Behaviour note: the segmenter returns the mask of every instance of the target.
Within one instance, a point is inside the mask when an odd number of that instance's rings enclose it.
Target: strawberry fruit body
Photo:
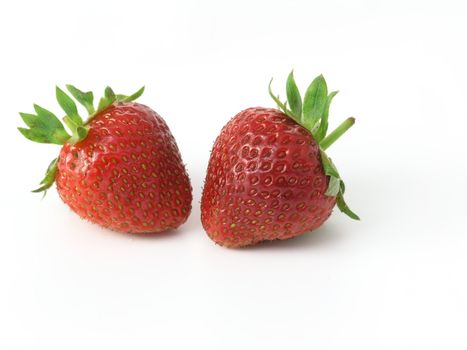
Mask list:
[[[280,109],[260,108],[249,108],[239,113],[225,125],[214,144],[209,163],[201,203],[201,218],[203,226],[208,234],[216,243],[228,247],[239,247],[252,245],[265,240],[287,239],[316,229],[326,221],[336,203],[341,210],[354,219],[359,219],[346,205],[343,198],[345,186],[332,162],[324,151],[355,122],[351,117],[343,123],[333,132],[326,137],[329,105],[336,92],[328,94],[325,80],[321,75],[313,81],[306,93],[303,103],[291,72],[287,82],[287,102],[283,103],[269,91]]]
[[[52,162],[40,187],[34,192],[45,192],[56,182],[58,192],[63,201],[82,218],[116,231],[135,233],[147,233],[158,232],[176,228],[186,221],[191,209],[192,191],[189,178],[185,170],[176,142],[164,120],[155,112],[148,107],[133,101],[142,94],[143,88],[131,96],[115,95],[109,87],[100,102],[97,111],[94,111],[92,93],[81,91],[72,86],[67,86],[70,93],[87,109],[90,116],[85,124],[79,116],[75,103],[66,93],[57,87],[57,99],[65,112],[64,122],[72,132],[70,137],[58,119],[49,111],[35,105],[36,115],[20,113],[29,129],[19,128],[20,132],[30,140],[43,143],[54,143],[63,145],[58,158]]]

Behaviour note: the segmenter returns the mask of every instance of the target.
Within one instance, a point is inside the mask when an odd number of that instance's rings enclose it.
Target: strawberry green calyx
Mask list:
[[[342,122],[335,130],[328,134],[328,121],[330,104],[338,91],[328,92],[326,81],[322,75],[315,78],[306,90],[303,100],[295,81],[293,71],[287,77],[286,88],[286,93],[287,99],[284,103],[280,100],[279,96],[274,94],[271,89],[272,79],[269,84],[269,94],[276,103],[279,109],[310,132],[315,140],[319,145],[324,172],[329,178],[329,183],[325,195],[333,197],[336,197],[336,203],[339,209],[351,218],[356,220],[360,219],[348,206],[345,202],[343,197],[345,190],[345,185],[336,168],[332,161],[327,155],[325,151],[355,123],[355,118],[351,117]]]
[[[52,186],[55,181],[55,177],[57,172],[57,166],[58,158],[55,158],[49,165],[46,171],[44,179],[40,182],[40,187],[35,190],[31,192],[37,193],[44,192],[44,196],[49,188]]]
[[[116,102],[130,102],[135,100],[143,94],[145,88],[143,87],[133,94],[128,96],[114,93],[110,86],[105,89],[104,97],[100,99],[97,110],[94,107],[93,96],[93,92],[84,92],[71,85],[65,85],[68,91],[74,99],[84,107],[88,113],[86,121],[81,118],[75,101],[64,91],[56,86],[56,98],[59,105],[65,113],[62,123],[56,115],[38,105],[34,104],[34,108],[35,114],[20,113],[21,118],[28,128],[17,127],[21,134],[28,139],[35,142],[62,145],[66,143],[75,144],[85,139],[89,131],[89,123],[95,115],[101,112]],[[57,170],[58,158],[55,158],[48,167],[44,178],[40,184],[41,186],[32,192],[46,192],[54,183]],[[65,125],[68,128],[69,132],[65,129]]]

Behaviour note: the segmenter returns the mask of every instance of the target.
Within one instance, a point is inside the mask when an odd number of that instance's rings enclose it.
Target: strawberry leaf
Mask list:
[[[93,98],[94,100],[93,93],[91,92],[84,92],[78,89],[72,85],[66,85],[67,89],[70,93],[79,103],[85,107],[88,112],[89,115],[91,115],[95,112],[93,104]]]
[[[116,94],[116,100],[119,102],[121,102],[128,98],[129,96],[121,94]]]
[[[272,91],[271,85],[272,85],[273,78],[271,78],[268,88],[268,91],[270,96],[281,110],[284,111],[286,108],[282,102],[280,101],[279,96],[274,95],[274,94]]]
[[[43,128],[47,127],[47,125],[45,121],[37,116],[37,115],[32,114],[24,113],[19,112],[20,115],[26,125],[31,128]]]
[[[335,166],[332,162],[330,158],[327,156],[325,152],[321,150],[321,158],[324,171],[325,174],[329,176],[334,176],[332,177],[340,178],[340,176]]]
[[[22,135],[28,139],[35,142],[42,143],[58,144],[61,145],[65,143],[70,137],[70,136],[65,130],[59,119],[51,112],[37,105],[33,105],[37,114],[36,115],[24,113],[19,113],[24,122],[29,128],[18,128]]]
[[[280,110],[304,127],[313,135],[313,137],[324,150],[328,147],[347,131],[354,121],[353,117],[348,119],[328,136],[327,135],[330,104],[338,91],[334,91],[328,94],[327,83],[322,75],[315,78],[309,86],[302,102],[300,93],[296,84],[293,71],[288,76],[286,85],[287,101],[283,102],[279,99],[279,96],[274,94],[271,89],[272,79],[270,81],[268,88],[269,95],[275,102]],[[290,109],[286,108],[288,103]]]
[[[315,78],[308,88],[306,92],[304,97],[303,108],[302,123],[307,129],[311,131],[323,116],[327,101],[327,85],[324,77],[321,75]]]
[[[113,90],[108,86],[105,89],[105,97],[110,100],[115,100],[116,98],[116,96]]]
[[[325,106],[324,113],[321,119],[318,130],[316,131],[314,135],[315,139],[319,144],[321,141],[325,136],[327,132],[328,126],[328,121],[329,111],[330,105],[334,97],[338,92],[339,91],[332,91],[327,97],[326,105]]]
[[[340,210],[342,212],[351,218],[355,220],[360,220],[360,217],[351,210],[348,206],[344,200],[342,192],[339,192],[337,196],[336,202],[338,207]]]
[[[293,71],[292,70],[288,77],[286,84],[286,91],[288,103],[290,107],[292,113],[295,117],[296,120],[300,120],[302,113],[302,99],[298,88],[294,79]]]
[[[78,113],[76,104],[75,103],[66,93],[57,86],[56,89],[56,97],[59,104],[65,112],[68,117],[76,124],[79,125],[83,125],[83,122],[81,118]]]
[[[340,191],[342,195],[345,194],[345,189],[346,191],[345,184],[341,179],[340,186]]]
[[[130,102],[135,100],[141,96],[144,92],[145,88],[143,85],[138,91],[133,94],[129,96],[121,95],[117,95],[120,96],[125,96],[124,98],[119,101],[126,102]]]
[[[113,103],[116,101],[116,96],[112,89],[110,87],[106,87],[104,97],[101,98],[99,102],[98,108],[96,112],[97,113],[101,112],[102,111],[108,107]]]
[[[278,95],[276,97],[272,91],[271,85],[273,80],[271,77],[271,79],[268,87],[268,91],[270,96],[276,103],[279,109],[281,110],[287,115],[293,119],[297,122],[300,122],[299,115],[297,118],[287,107],[287,101],[284,103],[281,102]]]
[[[326,175],[330,177],[328,187],[325,193],[325,196],[336,197],[336,203],[338,207],[343,213],[347,215],[351,218],[356,220],[360,220],[357,214],[354,213],[347,205],[344,200],[343,196],[345,192],[345,185],[340,177],[338,172],[335,166],[330,158],[326,154],[322,149],[321,152],[321,157],[324,171]]]
[[[62,125],[59,119],[51,112],[45,109],[38,105],[34,104],[34,109],[36,113],[38,118],[42,121],[43,121],[46,126],[50,128],[58,128]]]
[[[326,192],[325,193],[326,196],[334,197],[335,196],[339,193],[340,189],[340,184],[341,180],[339,178],[332,176],[330,176],[330,179],[328,187]]]
[[[55,181],[55,177],[57,172],[57,166],[58,158],[55,158],[49,165],[46,171],[45,176],[43,179],[40,183],[40,187],[32,191],[33,192],[35,193],[44,192],[44,196],[49,188],[52,186]]]

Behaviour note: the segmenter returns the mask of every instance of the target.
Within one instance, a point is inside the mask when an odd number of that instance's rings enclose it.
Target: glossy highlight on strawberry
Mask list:
[[[82,92],[72,86],[68,86],[70,93],[85,106],[90,115],[87,122],[83,122],[77,113],[76,105],[63,91],[57,88],[57,100],[68,115],[64,119],[72,133],[68,135],[58,119],[50,112],[36,106],[36,116],[22,118],[31,129],[20,129],[24,136],[36,142],[63,144],[59,157],[53,161],[49,168],[40,188],[35,192],[44,192],[56,182],[58,192],[63,201],[75,212],[83,218],[116,231],[135,233],[147,233],[158,232],[176,228],[186,221],[191,211],[192,191],[189,179],[184,167],[176,142],[164,120],[155,112],[148,107],[133,101],[143,90],[132,96],[116,95],[108,88],[96,112],[92,104],[92,94]]]
[[[329,104],[335,93],[328,94],[326,83],[321,76],[314,80],[307,91],[303,104],[291,72],[288,80],[287,89],[290,109],[275,96],[271,94],[281,110],[261,107],[249,108],[239,113],[226,124],[215,142],[209,162],[201,204],[201,218],[203,226],[211,239],[221,245],[228,247],[241,247],[255,244],[262,241],[291,238],[318,228],[329,218],[336,203],[342,211],[354,219],[359,219],[348,207],[343,200],[344,184],[331,160],[324,151],[353,124],[353,118],[345,122],[332,133],[326,136]]]

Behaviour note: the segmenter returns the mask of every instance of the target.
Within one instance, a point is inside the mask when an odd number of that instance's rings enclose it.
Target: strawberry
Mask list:
[[[186,221],[191,209],[192,189],[175,140],[164,120],[155,112],[148,107],[133,101],[143,93],[144,87],[131,96],[117,95],[108,86],[95,111],[92,92],[83,92],[71,85],[67,85],[67,89],[74,98],[85,107],[89,115],[86,123],[80,118],[75,101],[60,88],[56,87],[56,96],[59,104],[67,115],[62,119],[71,132],[71,136],[65,129],[61,122],[54,114],[38,105],[34,105],[36,114],[19,113],[28,128],[17,128],[29,140],[41,143],[49,143],[62,145],[59,157],[52,161],[39,188],[33,192],[45,192],[56,182],[60,198],[82,218],[116,231],[135,233],[144,233],[157,232],[176,228]]]
[[[239,113],[226,124],[214,144],[209,163],[201,203],[201,218],[203,226],[212,240],[225,247],[242,247],[268,240],[287,239],[316,229],[326,221],[336,203],[339,209],[353,219],[360,219],[348,207],[343,198],[345,186],[330,158],[326,155],[325,150],[354,124],[354,118],[349,118],[327,136],[329,106],[337,92],[328,93],[326,81],[322,76],[317,77],[307,89],[303,102],[291,71],[286,84],[287,101],[283,103],[271,91],[271,82],[268,91],[281,110],[261,107],[249,108]]]

